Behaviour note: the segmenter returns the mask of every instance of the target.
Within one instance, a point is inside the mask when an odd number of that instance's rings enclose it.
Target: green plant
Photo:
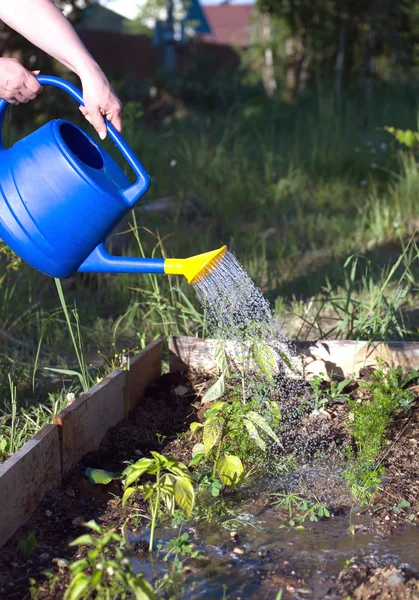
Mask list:
[[[345,388],[351,381],[350,379],[345,379],[339,382],[331,379],[329,387],[324,389],[323,385],[325,374],[320,372],[319,375],[316,375],[309,381],[312,388],[312,397],[314,401],[314,406],[315,410],[324,410],[328,404],[342,400],[346,400],[350,397],[348,394],[344,394],[343,391]]]
[[[29,558],[33,553],[38,546],[38,543],[34,532],[31,532],[27,537],[19,540],[18,548],[25,559]]]
[[[199,431],[202,435],[202,441],[194,446],[192,464],[198,464],[201,460],[212,463],[212,480],[216,480],[217,475],[221,482],[228,486],[236,486],[242,483],[244,476],[244,468],[242,460],[248,459],[246,455],[238,456],[234,453],[244,435],[264,453],[266,448],[265,436],[276,443],[280,444],[279,438],[268,423],[267,419],[253,409],[251,401],[245,404],[240,401],[238,395],[234,394],[229,402],[216,401],[204,414],[204,423],[192,422],[189,429],[194,433]]]
[[[419,371],[413,371],[405,375],[401,366],[386,369],[383,362],[381,368],[376,369],[373,373],[370,381],[362,381],[358,384],[369,391],[372,398],[360,403],[351,399],[348,403],[351,409],[349,416],[349,422],[356,447],[356,456],[354,457],[349,449],[348,453],[350,458],[349,465],[345,472],[345,477],[355,497],[359,499],[362,505],[369,503],[376,490],[385,471],[384,466],[376,460],[379,455],[383,445],[385,432],[396,414],[409,409],[413,405],[414,395],[412,391],[406,388],[407,384],[419,378]]]
[[[154,451],[150,451],[153,458],[143,458],[127,467],[123,473],[125,480],[124,484],[123,507],[132,495],[142,494],[145,501],[149,500],[151,519],[149,549],[152,552],[156,523],[161,511],[161,504],[165,507],[168,514],[173,517],[176,503],[188,518],[191,514],[194,506],[195,495],[191,475],[188,469],[183,463]],[[134,485],[140,477],[155,477],[154,483],[146,483]]]
[[[181,572],[183,562],[188,559],[193,559],[202,558],[202,553],[191,545],[190,536],[186,531],[178,535],[178,537],[170,539],[165,545],[161,544],[159,546],[159,551],[164,554],[163,559],[166,563],[170,560],[174,568],[179,572]]]
[[[405,146],[410,149],[413,149],[414,147],[419,145],[419,133],[408,129],[405,130],[397,129],[393,127],[384,127],[385,131],[392,135],[399,143]]]
[[[312,522],[317,522],[319,518],[330,517],[330,512],[325,505],[317,502],[313,503],[310,503],[305,499],[293,493],[273,493],[269,495],[276,499],[272,501],[272,505],[279,508],[283,508],[288,512],[289,518],[289,526],[293,528],[302,529],[304,528],[303,523],[308,519]]]
[[[74,600],[94,598],[105,600],[113,600],[114,598],[127,599],[133,596],[138,600],[154,600],[155,595],[151,586],[144,578],[142,574],[135,574],[132,569],[130,558],[123,549],[123,538],[113,529],[106,531],[93,520],[84,525],[98,535],[84,534],[72,542],[69,546],[87,546],[91,548],[87,553],[86,557],[76,561],[70,565],[71,580],[64,596],[64,600]]]

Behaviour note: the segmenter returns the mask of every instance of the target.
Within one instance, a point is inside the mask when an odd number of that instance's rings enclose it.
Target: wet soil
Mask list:
[[[274,599],[280,589],[284,598],[369,599],[419,599],[419,460],[419,411],[418,390],[414,389],[417,401],[410,410],[399,415],[386,435],[387,443],[381,457],[387,473],[371,507],[357,508],[342,476],[345,461],[343,448],[352,442],[347,425],[349,412],[345,403],[335,403],[322,413],[302,412],[287,437],[288,449],[301,448],[295,471],[247,484],[237,493],[223,492],[221,500],[234,508],[213,522],[199,520],[185,526],[196,545],[206,557],[200,561],[185,561],[182,573],[182,591],[163,597],[196,599],[243,598]],[[69,581],[68,564],[84,555],[86,548],[69,547],[70,542],[85,532],[84,522],[93,519],[105,526],[121,527],[129,516],[134,516],[132,508],[123,513],[120,499],[123,488],[118,480],[104,486],[91,484],[85,473],[87,467],[120,472],[128,461],[148,455],[150,450],[156,450],[188,463],[195,440],[190,437],[189,424],[204,417],[200,398],[211,383],[208,374],[195,372],[166,374],[147,390],[142,404],[117,426],[109,430],[98,451],[84,457],[61,489],[49,493],[31,519],[0,551],[0,599],[21,600],[32,597],[42,600],[61,599]],[[289,517],[285,509],[272,507],[269,493],[283,490],[314,498],[329,508],[331,516],[305,525],[304,532],[286,527]],[[133,549],[134,565],[151,580],[152,572],[145,549],[148,530],[138,525],[138,529],[132,532],[137,542]],[[18,548],[19,542],[33,532],[37,542],[37,548],[26,559]],[[348,388],[352,397],[362,401],[367,392],[354,382]],[[178,533],[172,528],[160,528],[160,539],[172,537]],[[398,506],[404,501],[411,503],[408,508]],[[30,580],[37,592],[30,593]],[[140,501],[135,508],[146,510]]]

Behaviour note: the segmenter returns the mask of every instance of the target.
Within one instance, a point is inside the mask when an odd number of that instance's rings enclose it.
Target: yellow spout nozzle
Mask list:
[[[184,259],[165,259],[164,266],[164,270],[165,274],[171,274],[184,275],[190,285],[203,279],[216,268],[227,250],[227,246],[224,246],[216,250],[204,253]]]

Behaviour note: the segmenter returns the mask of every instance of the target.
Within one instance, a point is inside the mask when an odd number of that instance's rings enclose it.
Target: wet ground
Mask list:
[[[398,416],[387,436],[383,460],[387,468],[385,480],[372,505],[362,509],[357,507],[342,476],[345,459],[340,449],[351,440],[347,427],[347,409],[344,404],[334,404],[327,410],[328,416],[303,416],[299,425],[293,432],[294,440],[306,440],[307,455],[299,456],[297,467],[292,473],[259,479],[256,484],[250,482],[237,494],[224,494],[221,499],[229,509],[220,512],[219,518],[209,522],[203,519],[186,523],[182,527],[203,557],[185,561],[175,585],[160,594],[161,598],[260,600],[282,598],[343,599],[366,600],[376,598],[394,600],[419,599],[419,502],[419,403],[417,399],[414,407]],[[32,518],[0,552],[0,599],[61,599],[69,580],[68,564],[84,553],[68,546],[69,542],[84,532],[83,522],[93,518],[102,524],[121,527],[127,518],[120,507],[121,483],[113,482],[106,486],[91,485],[85,474],[86,467],[120,470],[123,461],[147,455],[150,450],[157,450],[187,463],[191,457],[192,440],[187,433],[191,422],[203,415],[198,396],[207,385],[208,376],[199,373],[165,375],[147,391],[144,401],[127,419],[109,431],[99,451],[84,458],[62,489],[50,493]],[[311,496],[329,508],[330,516],[314,522],[305,521],[303,531],[288,526],[289,516],[284,508],[273,507],[271,493],[284,491]],[[134,568],[151,580],[156,574],[160,577],[168,570],[160,555],[152,562],[145,549],[148,532],[139,522],[131,535]],[[18,541],[32,532],[36,535],[37,547],[29,558],[24,558],[18,550]],[[178,526],[160,529],[157,538],[161,541],[175,537],[179,531]],[[353,383],[351,390],[352,397],[366,393]],[[399,506],[402,501],[409,502],[409,508]],[[34,591],[30,594],[29,583],[32,578]],[[210,506],[221,500],[210,499]]]

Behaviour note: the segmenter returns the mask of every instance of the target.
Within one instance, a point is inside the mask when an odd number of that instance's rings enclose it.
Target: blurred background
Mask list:
[[[413,0],[259,0],[255,3],[210,3],[174,0],[122,0],[56,2],[73,23],[84,43],[107,74],[124,104],[124,135],[152,177],[151,189],[107,243],[115,253],[186,257],[227,244],[269,300],[290,338],[311,339],[418,340],[418,272],[417,236],[419,199],[418,145],[419,4]],[[85,366],[93,365],[93,378],[114,367],[129,350],[137,351],[153,338],[171,335],[206,335],[205,320],[192,288],[181,279],[139,275],[78,275],[62,283],[70,317]],[[23,391],[24,402],[61,402],[64,392],[80,389],[80,380],[73,373],[81,369],[53,281],[23,264],[1,244],[0,332],[3,366],[0,387],[8,396],[10,373]],[[59,91],[47,88],[32,104],[10,109],[2,136],[9,145],[50,118],[63,117],[78,123],[94,136],[72,101]],[[26,67],[62,76],[80,85],[76,78],[5,26],[1,26],[1,55],[19,58]],[[74,372],[52,376],[46,367]]]

